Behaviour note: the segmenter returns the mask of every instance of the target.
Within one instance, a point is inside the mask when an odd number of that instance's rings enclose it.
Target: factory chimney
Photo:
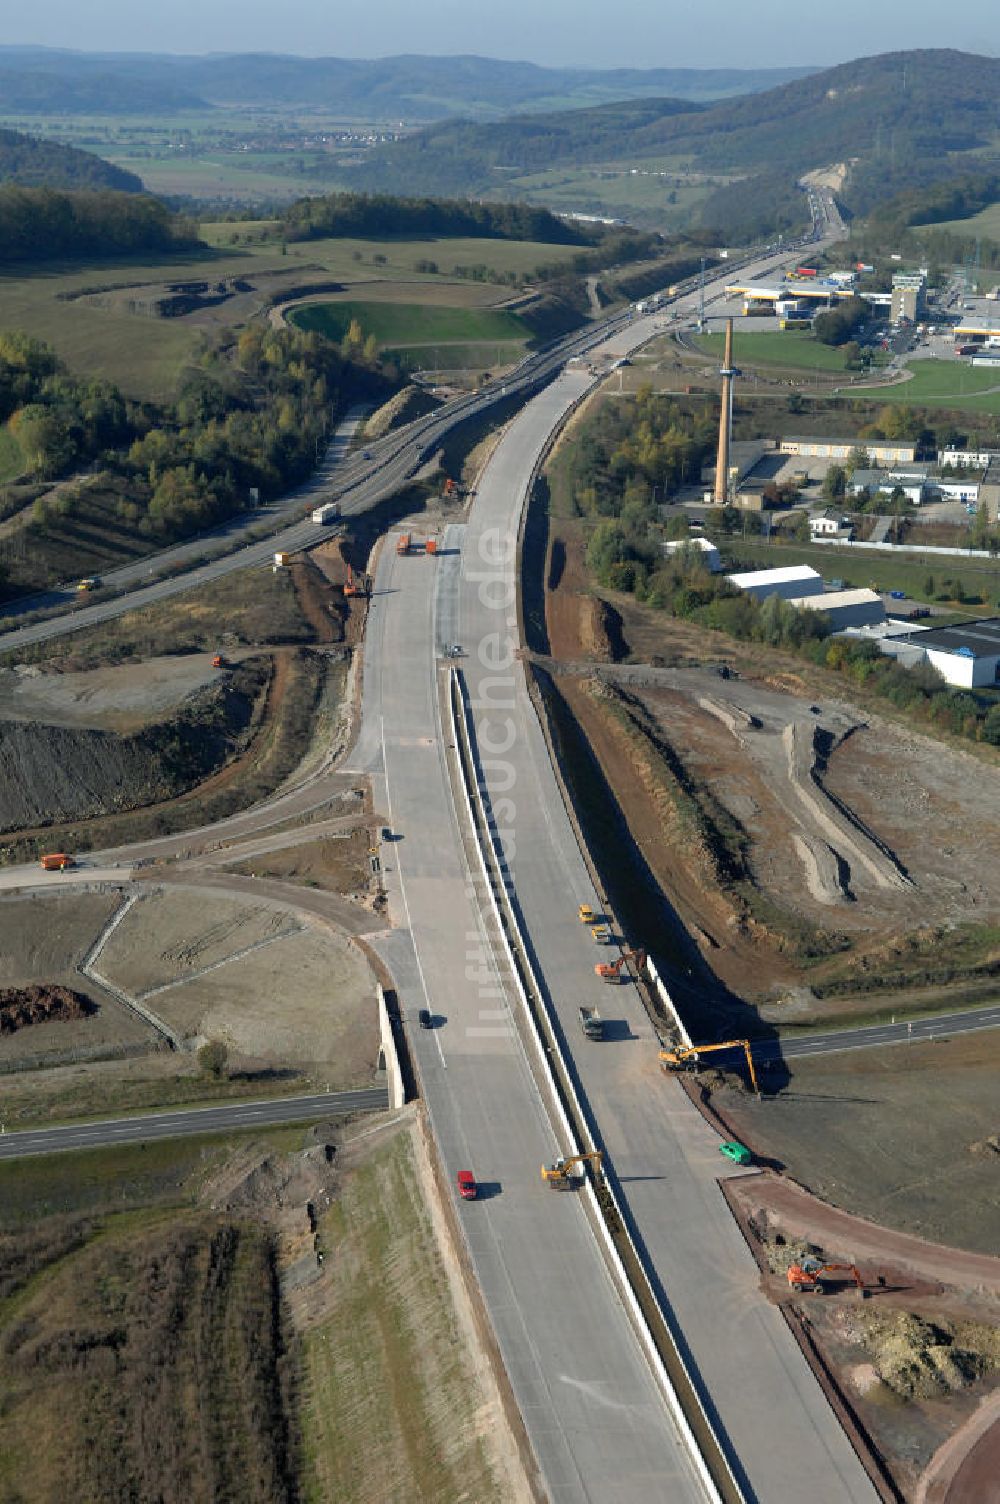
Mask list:
[[[729,487],[730,447],[732,423],[733,389],[733,379],[739,373],[733,365],[733,319],[728,317],[726,325],[724,360],[720,373],[722,378],[720,422],[714,493],[715,505],[725,506],[729,500]]]

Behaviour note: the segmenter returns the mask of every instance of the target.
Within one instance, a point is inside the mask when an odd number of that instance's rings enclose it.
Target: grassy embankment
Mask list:
[[[313,1327],[304,1341],[302,1426],[305,1439],[304,1498],[311,1504],[335,1499],[346,1504],[402,1504],[411,1499],[498,1501],[504,1496],[492,1471],[474,1408],[478,1392],[449,1297],[447,1281],[417,1175],[411,1141],[401,1134],[353,1172],[319,1226],[322,1245],[327,1250],[331,1284],[328,1317]]]

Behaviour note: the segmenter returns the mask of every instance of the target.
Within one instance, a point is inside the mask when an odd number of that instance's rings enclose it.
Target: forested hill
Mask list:
[[[699,101],[764,89],[814,71],[806,67],[747,69],[639,69],[549,68],[530,63],[471,56],[394,56],[372,59],[284,56],[265,53],[199,56],[93,54],[44,48],[0,48],[0,103],[8,110],[107,114],[129,109],[138,91],[147,91],[141,107],[149,114],[207,104],[321,108],[355,120],[427,122],[459,116],[482,119],[526,111],[569,109],[629,98],[673,96]]]
[[[96,155],[52,141],[38,138],[10,130],[0,129],[0,184],[15,183],[22,186],[70,189],[109,189],[127,193],[141,193],[145,189],[140,178],[105,161]]]
[[[371,151],[352,174],[360,186],[377,191],[475,195],[504,188],[504,175],[540,172],[557,165],[612,160],[655,152],[656,146],[637,153],[633,143],[701,118],[705,108],[685,100],[659,99],[626,101],[583,110],[524,116],[488,126],[466,122],[445,123],[427,128],[393,145]]]
[[[681,100],[647,100],[572,112],[526,117],[486,127],[462,122],[439,125],[372,152],[355,170],[358,185],[388,191],[478,193],[510,176],[571,163],[631,160],[681,152],[703,169],[800,173],[811,168],[857,158],[859,194],[879,194],[887,180],[895,188],[944,177],[958,154],[992,149],[1000,124],[1000,60],[944,49],[878,55],[816,73],[767,91],[698,107]]]

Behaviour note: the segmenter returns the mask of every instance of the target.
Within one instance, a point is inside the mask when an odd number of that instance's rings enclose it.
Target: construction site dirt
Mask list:
[[[960,991],[963,1004],[991,991],[998,952],[992,928],[1000,911],[1000,783],[987,777],[974,755],[843,700],[843,683],[791,656],[712,633],[616,595],[602,602],[588,584],[579,525],[559,522],[550,541],[546,617],[549,656],[540,659],[586,739],[651,872],[720,983],[752,1002],[769,1024],[868,1015],[876,1008],[940,1007],[949,987]],[[731,677],[719,676],[719,663],[733,666]]]

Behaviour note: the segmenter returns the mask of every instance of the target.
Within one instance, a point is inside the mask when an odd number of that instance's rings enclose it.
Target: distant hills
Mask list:
[[[650,157],[681,157],[704,171],[795,175],[836,162],[853,163],[846,197],[863,211],[883,194],[946,177],[950,170],[994,167],[1000,135],[1000,60],[947,50],[928,50],[879,55],[811,74],[768,90],[707,104],[674,98],[628,101],[570,112],[534,114],[499,123],[442,122],[370,153],[354,171],[354,186],[393,191],[482,194],[504,188],[516,195],[518,176],[565,165],[608,161],[638,163]]]
[[[93,154],[49,140],[40,139],[20,132],[0,129],[0,186],[15,184],[22,187],[82,190],[115,190],[127,193],[142,193],[145,187],[139,177],[107,162]]]
[[[493,118],[513,113],[570,109],[633,98],[670,97],[698,102],[764,90],[815,71],[805,67],[765,69],[557,69],[471,56],[439,57],[408,55],[369,60],[242,54],[200,57],[134,54],[96,54],[30,47],[0,47],[0,114],[172,113],[216,106],[267,106],[333,112],[353,120],[427,122],[445,118]]]

